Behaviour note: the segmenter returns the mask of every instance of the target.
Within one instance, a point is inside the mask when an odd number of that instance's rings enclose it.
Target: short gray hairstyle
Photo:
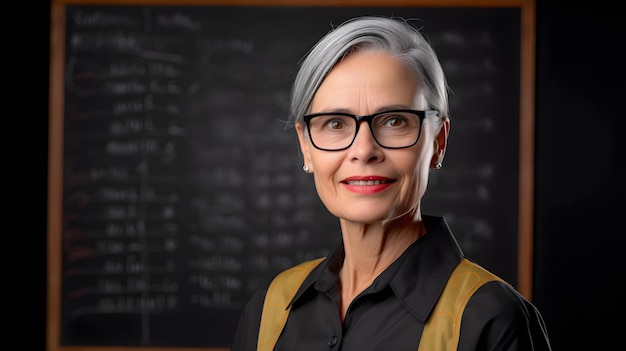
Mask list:
[[[365,16],[350,19],[333,29],[315,44],[302,60],[291,90],[291,102],[289,120],[294,125],[303,122],[303,116],[308,113],[313,97],[324,79],[336,64],[346,56],[357,51],[379,52],[399,59],[406,64],[408,68],[414,72],[419,87],[424,95],[429,108],[439,111],[439,117],[449,117],[448,94],[448,88],[445,76],[438,58],[430,44],[420,32],[406,20],[398,18],[391,18],[371,16]]]

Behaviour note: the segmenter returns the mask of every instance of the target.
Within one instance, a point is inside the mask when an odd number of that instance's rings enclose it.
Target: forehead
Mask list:
[[[356,52],[347,56],[332,69],[320,86],[312,102],[312,112],[318,112],[322,110],[335,110],[340,109],[363,113],[371,113],[383,108],[392,106],[416,108],[420,108],[417,103],[420,99],[418,92],[418,83],[414,74],[400,59],[380,53],[362,52]]]

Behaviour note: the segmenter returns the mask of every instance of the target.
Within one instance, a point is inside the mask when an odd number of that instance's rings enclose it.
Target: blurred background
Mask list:
[[[556,1],[538,0],[536,16],[536,80],[534,244],[533,301],[543,313],[555,350],[585,349],[600,350],[622,350],[623,346],[626,277],[623,256],[626,231],[624,125],[625,80],[625,23],[616,3],[605,1],[576,4]],[[9,157],[6,168],[10,174],[8,206],[10,210],[5,222],[9,244],[5,246],[6,266],[7,308],[12,310],[8,321],[11,343],[25,350],[45,350],[46,314],[46,268],[49,45],[50,7],[47,1],[5,4],[8,10],[5,28],[4,71],[8,73],[5,105],[9,139]]]

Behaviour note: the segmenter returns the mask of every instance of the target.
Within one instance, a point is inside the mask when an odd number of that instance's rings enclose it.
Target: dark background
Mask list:
[[[604,1],[575,4],[566,2],[537,0],[536,69],[535,219],[534,284],[533,301],[542,312],[555,350],[585,349],[600,350],[621,350],[624,343],[625,284],[624,264],[621,256],[626,230],[624,151],[625,53],[624,21],[617,5]],[[49,55],[49,3],[20,2],[6,8],[3,57],[5,77],[4,119],[10,155],[4,168],[11,176],[5,185],[9,198],[5,205],[10,209],[5,219],[4,235],[10,239],[5,246],[5,309],[11,312],[5,320],[10,326],[7,341],[25,350],[45,350],[46,311],[47,166]]]

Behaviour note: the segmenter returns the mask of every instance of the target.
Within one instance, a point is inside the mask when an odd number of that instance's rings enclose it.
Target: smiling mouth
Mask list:
[[[360,186],[368,186],[379,185],[383,184],[392,183],[394,181],[388,180],[351,180],[344,182],[349,185]]]

